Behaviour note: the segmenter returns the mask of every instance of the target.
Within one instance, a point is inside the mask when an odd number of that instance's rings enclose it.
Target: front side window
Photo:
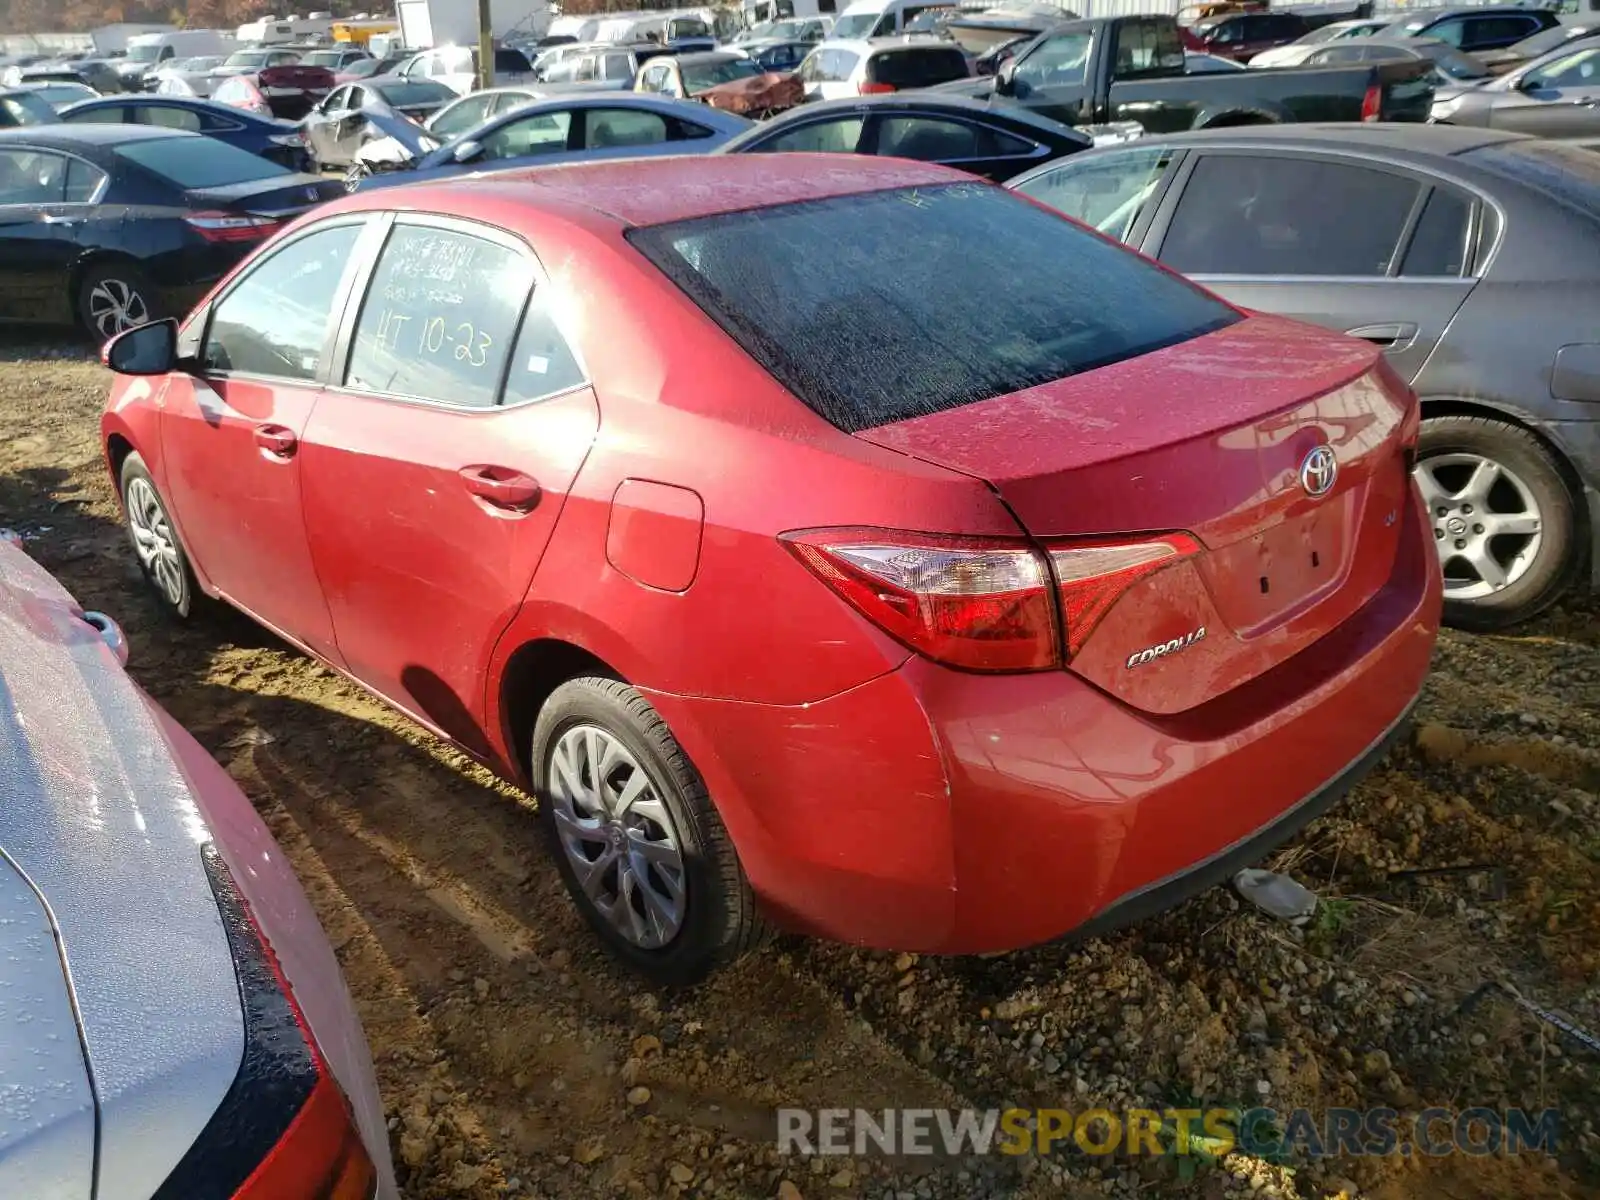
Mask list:
[[[1591,48],[1559,59],[1540,70],[1531,85],[1540,88],[1588,88],[1600,86],[1600,48]]]
[[[58,204],[68,201],[69,159],[63,155],[23,149],[0,149],[0,205]]]
[[[855,153],[864,124],[864,118],[852,116],[833,120],[813,121],[782,132],[755,145],[752,149],[762,152],[796,152]]]
[[[1467,39],[1467,29],[1465,19],[1452,19],[1439,22],[1428,28],[1423,36],[1432,38],[1458,49],[1463,47]]]
[[[314,380],[321,367],[321,354],[350,255],[362,229],[358,224],[347,224],[314,231],[292,241],[260,261],[220,300],[211,317],[202,354],[206,371],[257,375],[304,381]]]
[[[1118,240],[1126,241],[1135,223],[1153,199],[1160,182],[1172,160],[1171,152],[1160,149],[1136,149],[1067,163],[1023,182],[1015,189]]]
[[[483,150],[476,160],[512,159],[564,151],[567,147],[572,116],[570,110],[530,115],[509,121],[482,137]]]
[[[428,400],[454,406],[484,408],[493,406],[528,288],[529,268],[521,256],[503,245],[460,232],[423,226],[397,225],[391,233],[374,270],[355,329],[345,383],[349,388]]]
[[[853,432],[1013,393],[1196,337],[1239,320],[1237,312],[1208,294],[1048,211],[988,185],[957,183],[931,187],[899,188],[747,210],[628,231],[629,240],[800,401],[842,430]]]
[[[132,110],[139,125],[160,125],[165,130],[186,130],[190,133],[200,133],[200,114],[193,109],[173,109],[155,104]]]
[[[1188,179],[1159,254],[1161,261],[1184,273],[1284,276],[1385,276],[1420,189],[1412,179],[1368,168],[1304,158],[1219,154],[1203,156]],[[1361,220],[1340,220],[1333,214],[1359,212]]]
[[[1029,90],[1057,86],[1082,86],[1086,78],[1086,70],[1093,36],[1086,31],[1051,37],[1016,64],[1013,76],[1018,96],[1025,95]]]

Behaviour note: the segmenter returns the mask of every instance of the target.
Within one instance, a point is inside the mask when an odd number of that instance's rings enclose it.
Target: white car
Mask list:
[[[863,40],[829,40],[819,43],[800,64],[796,72],[804,86],[808,100],[829,100],[934,86],[973,75],[966,55],[954,41],[931,37],[922,39],[882,38]]]
[[[155,84],[154,89],[158,94],[208,98],[217,81],[210,73],[222,65],[226,55],[196,57],[180,60],[153,73]]]
[[[406,79],[426,78],[440,83],[463,97],[478,88],[478,53],[475,47],[447,46],[420,52],[396,69],[395,74]],[[530,83],[534,81],[532,65],[521,51],[499,47],[494,54],[494,87]]]
[[[1361,18],[1331,23],[1314,29],[1289,44],[1266,50],[1251,57],[1248,65],[1253,68],[1266,67],[1285,67],[1302,65],[1311,53],[1330,42],[1371,36],[1393,22],[1384,19]]]

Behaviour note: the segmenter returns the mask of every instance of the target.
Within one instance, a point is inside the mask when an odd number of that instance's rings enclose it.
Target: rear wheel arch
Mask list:
[[[556,689],[569,680],[584,676],[596,676],[628,682],[623,675],[598,656],[575,643],[553,638],[539,638],[522,644],[510,655],[502,672],[499,686],[501,718],[507,744],[511,749],[514,763],[528,780],[533,777],[530,755],[532,734],[540,712]]]
[[[1426,397],[1419,400],[1421,420],[1450,416],[1473,417],[1496,421],[1516,427],[1534,439],[1553,457],[1578,508],[1580,519],[1585,518],[1581,501],[1585,491],[1585,483],[1565,450],[1520,411],[1482,402],[1451,397]]]

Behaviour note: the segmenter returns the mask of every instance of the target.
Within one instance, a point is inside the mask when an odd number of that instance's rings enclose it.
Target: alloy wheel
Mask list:
[[[564,731],[550,751],[547,778],[557,836],[582,893],[622,938],[641,949],[659,949],[672,942],[684,925],[687,903],[686,874],[680,838],[657,783],[621,741],[598,725],[578,724]]]
[[[127,516],[136,554],[142,566],[166,600],[175,607],[182,603],[185,588],[184,571],[176,540],[161,502],[152,485],[144,478],[134,478],[128,484],[125,497]]]
[[[106,339],[133,327],[147,323],[151,319],[149,309],[141,295],[127,282],[114,278],[104,278],[97,281],[89,292],[88,303],[89,315],[100,335]]]
[[[1499,592],[1521,580],[1537,558],[1543,539],[1543,516],[1529,486],[1503,464],[1475,453],[1461,452],[1427,457],[1416,467],[1416,478],[1429,511],[1444,576],[1445,598],[1452,600],[1474,600]]]

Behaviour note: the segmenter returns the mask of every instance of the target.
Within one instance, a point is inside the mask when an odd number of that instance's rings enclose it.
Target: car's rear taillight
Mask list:
[[[1360,113],[1360,121],[1365,122],[1373,122],[1381,120],[1383,89],[1381,83],[1373,83],[1366,90],[1363,97]]]
[[[1018,671],[1044,669],[1057,665],[1056,622],[1049,571],[1041,555],[1025,543],[990,539],[947,537],[871,529],[835,529],[785,534],[784,543],[808,568],[863,615],[898,640],[927,657],[953,666],[982,671]]]
[[[1068,660],[1076,654],[1109,608],[1139,580],[1199,551],[1199,544],[1187,534],[1172,534],[1146,540],[1063,544],[1050,547],[1049,555],[1057,583]]]
[[[858,84],[858,94],[865,95],[896,93],[896,86],[885,83],[864,81]]]
[[[277,960],[214,845],[201,850],[235,963],[244,1021],[244,1051],[236,1078],[201,1134],[155,1194],[154,1200],[192,1200],[196,1197],[227,1197],[233,1200],[371,1200],[378,1176],[353,1120],[348,1104],[318,1047]]]
[[[280,222],[273,218],[205,211],[192,213],[184,218],[185,222],[202,237],[211,242],[245,242],[263,239],[279,227]]]
[[[1116,600],[1147,576],[1199,552],[1199,543],[1188,534],[1176,533],[1114,541],[1051,543],[1041,548],[1020,540],[934,535],[865,528],[807,530],[782,536],[782,541],[813,573],[874,624],[923,656],[962,669],[993,672],[1049,670],[1069,662]]]

